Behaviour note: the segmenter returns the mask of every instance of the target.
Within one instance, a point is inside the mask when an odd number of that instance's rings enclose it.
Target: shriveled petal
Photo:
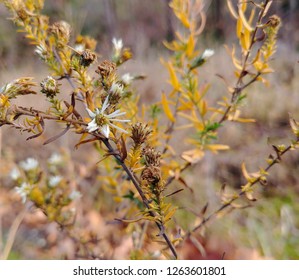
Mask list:
[[[109,125],[105,124],[107,125],[103,125],[100,130],[103,135],[107,138],[109,138],[110,130]]]

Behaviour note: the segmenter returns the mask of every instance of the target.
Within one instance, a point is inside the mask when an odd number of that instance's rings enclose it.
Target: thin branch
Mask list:
[[[14,220],[9,230],[8,237],[2,254],[0,257],[0,259],[5,260],[8,258],[9,254],[11,251],[18,229],[25,216],[27,212],[27,209],[25,209],[21,212],[20,212]]]
[[[186,233],[183,237],[183,239],[185,239],[189,237],[192,233],[198,230],[211,220],[215,218],[218,214],[227,208],[232,205],[232,203],[242,197],[247,191],[248,190],[241,190],[237,195],[233,197],[227,202],[220,207],[209,215],[209,216],[205,218],[196,226],[190,231]],[[285,150],[275,157],[272,161],[265,169],[265,171],[269,171],[274,165],[280,162],[281,157],[292,149],[292,145],[289,145]],[[259,182],[260,182],[262,176],[258,176],[250,185],[250,188]],[[299,136],[296,140],[297,144],[299,141]]]

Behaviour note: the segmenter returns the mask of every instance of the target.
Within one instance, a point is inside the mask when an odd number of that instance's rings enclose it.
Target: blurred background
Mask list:
[[[220,142],[232,146],[230,151],[217,155],[207,154],[203,162],[185,174],[187,183],[195,190],[191,200],[187,189],[176,202],[183,209],[188,207],[196,212],[209,200],[211,210],[220,205],[219,194],[220,187],[224,181],[233,189],[239,188],[243,182],[240,166],[244,160],[250,171],[254,171],[265,164],[265,159],[272,152],[270,144],[288,144],[292,135],[289,125],[289,112],[295,119],[299,119],[299,80],[298,76],[299,28],[299,2],[295,0],[280,0],[273,3],[270,14],[278,14],[282,19],[283,24],[279,33],[278,48],[272,64],[276,72],[268,76],[271,85],[255,85],[247,90],[248,98],[244,104],[244,116],[257,119],[255,124],[226,124],[220,131]],[[112,38],[122,38],[124,45],[133,49],[134,59],[125,64],[120,71],[147,75],[146,80],[137,82],[134,86],[141,99],[141,103],[159,101],[162,90],[167,91],[169,87],[167,81],[169,75],[160,62],[160,58],[170,55],[163,45],[163,40],[171,41],[174,37],[178,24],[168,5],[169,0],[123,0],[96,0],[78,1],[53,0],[46,2],[44,13],[50,16],[50,22],[65,20],[71,24],[74,34],[90,35],[98,41],[97,51],[104,60],[110,56]],[[198,238],[203,247],[202,251],[189,241],[179,250],[183,259],[220,259],[224,253],[227,259],[299,259],[299,153],[296,151],[286,156],[280,165],[273,168],[270,173],[268,186],[259,188],[257,201],[253,207],[235,211],[212,223]],[[57,151],[68,155],[75,164],[68,168],[75,178],[79,173],[83,179],[79,189],[84,193],[82,211],[89,211],[86,215],[86,223],[101,235],[109,236],[114,228],[107,222],[114,219],[115,214],[103,211],[95,195],[103,195],[96,184],[94,166],[99,158],[89,159],[94,152],[93,147],[84,147],[88,154],[73,148],[77,140],[67,135],[55,142],[43,147],[43,137],[25,143],[26,136],[2,126],[0,140],[0,241],[5,239],[12,222],[22,207],[21,203],[12,195],[13,185],[8,175],[15,163],[28,157],[34,157],[42,161]],[[225,93],[225,87],[216,74],[224,76],[231,85],[235,82],[232,64],[224,46],[236,43],[235,32],[235,21],[231,18],[224,0],[206,0],[205,5],[207,23],[198,46],[201,50],[212,48],[216,53],[199,74],[203,82],[210,82],[212,86],[209,92],[211,102]],[[28,44],[22,33],[17,33],[16,28],[11,21],[7,20],[9,16],[2,4],[0,10],[0,86],[16,78],[23,76],[32,76],[39,82],[48,74],[46,66],[34,55],[33,47]],[[10,258],[24,259],[53,258],[74,258],[71,242],[67,243],[68,237],[61,234],[54,224],[47,224],[41,213],[34,213],[27,217],[20,227]],[[103,258],[128,258],[132,242],[129,237],[114,236],[101,247],[108,252],[113,247],[113,254],[103,253]],[[196,218],[186,211],[178,211],[176,218],[189,224]],[[43,97],[35,97],[35,105],[43,106]],[[28,105],[32,102],[25,98],[19,102]],[[94,205],[88,208],[84,205]]]

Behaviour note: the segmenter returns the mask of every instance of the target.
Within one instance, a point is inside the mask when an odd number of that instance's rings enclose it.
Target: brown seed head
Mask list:
[[[64,21],[55,22],[55,23],[49,27],[49,32],[53,34],[59,40],[66,44],[69,41],[70,37],[71,29],[70,25],[66,22]]]
[[[147,124],[137,123],[132,125],[132,132],[131,137],[134,142],[136,145],[140,145],[146,142],[148,137],[152,132],[152,131],[148,126]]]
[[[96,54],[88,49],[87,49],[83,51],[80,56],[80,64],[85,67],[87,67],[95,61],[97,57]]]
[[[116,64],[110,61],[106,60],[102,61],[98,67],[98,70],[96,70],[96,74],[97,73],[101,75],[103,79],[107,79],[110,75],[114,74],[116,69]]]
[[[147,146],[142,150],[142,154],[144,158],[146,167],[147,166],[152,166],[159,167],[160,165],[161,153],[156,151],[153,147]]]

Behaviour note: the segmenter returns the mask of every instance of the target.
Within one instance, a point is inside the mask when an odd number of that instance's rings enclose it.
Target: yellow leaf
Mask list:
[[[242,30],[243,30],[243,26],[241,18],[238,18],[236,28],[236,34],[238,38],[241,38]]]
[[[165,93],[162,93],[162,100],[161,100],[164,112],[167,117],[171,122],[175,122],[175,119],[170,109]]]
[[[238,19],[238,15],[233,6],[231,2],[231,0],[227,0],[227,5],[232,16],[236,19]]]
[[[165,223],[169,221],[170,219],[171,221],[172,216],[175,214],[176,210],[176,208],[172,208],[167,214],[164,218],[164,221]]]
[[[235,48],[234,45],[231,52],[232,60],[233,63],[237,69],[242,71],[243,68],[240,61],[235,57]]]
[[[190,58],[192,55],[194,50],[195,44],[193,34],[190,34],[189,40],[188,40],[187,44],[186,53],[188,58]]]
[[[220,144],[207,144],[209,145],[205,145],[205,147],[215,153],[216,153],[220,150],[228,150],[229,148],[229,146]]]
[[[233,120],[241,123],[252,123],[257,121],[254,119],[239,118],[237,118]]]
[[[245,16],[244,12],[242,8],[239,8],[239,15],[245,28],[245,30],[248,30],[249,32],[253,32],[254,28],[252,27],[251,26],[247,20]]]
[[[187,14],[182,13],[178,13],[176,14],[178,18],[185,27],[188,28],[190,27],[190,23],[186,15]]]
[[[176,75],[173,65],[172,65],[170,61],[169,63],[168,61],[167,66],[169,72],[170,78],[170,82],[174,89],[178,91],[179,91],[180,88],[179,81]]]
[[[200,103],[200,112],[202,116],[206,116],[205,115],[207,112],[207,102],[204,100],[203,99]]]
[[[194,164],[198,162],[202,159],[204,155],[204,151],[203,151],[199,149],[194,149],[183,152],[183,153],[181,157],[186,161],[192,164]]]
[[[245,164],[244,162],[243,162],[241,167],[243,176],[244,176],[247,181],[250,181],[252,179],[251,176],[250,177],[246,169]]]

